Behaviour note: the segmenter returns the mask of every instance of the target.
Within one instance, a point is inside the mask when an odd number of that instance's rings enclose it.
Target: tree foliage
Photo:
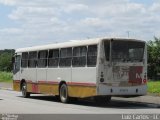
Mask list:
[[[0,71],[11,71],[12,69],[12,57],[14,53],[14,50],[10,49],[12,50],[5,49],[7,50],[0,50]]]
[[[147,45],[148,43],[148,77],[153,79],[157,79],[160,73],[160,38],[154,37],[154,40],[153,40],[148,41]]]

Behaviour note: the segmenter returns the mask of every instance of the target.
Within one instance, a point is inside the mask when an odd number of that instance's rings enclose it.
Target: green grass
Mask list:
[[[150,93],[159,94],[160,96],[160,81],[150,81],[147,83],[148,87],[148,93]]]
[[[0,82],[12,82],[12,76],[13,76],[11,72],[0,72]]]

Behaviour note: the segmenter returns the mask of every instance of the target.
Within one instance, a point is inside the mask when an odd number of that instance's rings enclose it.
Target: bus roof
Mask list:
[[[16,53],[27,52],[34,51],[38,51],[52,49],[64,48],[71,47],[81,46],[90,45],[98,44],[101,40],[112,40],[110,39],[119,40],[131,40],[145,42],[143,41],[134,39],[120,38],[95,38],[95,39],[79,40],[72,40],[68,42],[58,43],[45,45],[37,46],[22,48],[17,49],[16,52]]]

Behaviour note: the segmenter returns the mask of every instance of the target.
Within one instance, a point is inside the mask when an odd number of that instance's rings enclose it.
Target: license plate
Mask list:
[[[128,92],[128,89],[120,89],[120,92]]]

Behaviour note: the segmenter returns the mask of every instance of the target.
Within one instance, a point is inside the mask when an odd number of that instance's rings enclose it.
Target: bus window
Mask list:
[[[110,55],[110,41],[105,41],[104,44],[104,48],[106,59],[106,61],[109,61]]]
[[[37,63],[37,52],[29,52],[29,58],[28,63],[28,67],[33,68],[35,68]]]
[[[62,67],[67,67],[71,66],[72,54],[72,48],[62,48],[60,54],[60,61],[59,66]]]
[[[22,53],[22,54],[21,67],[25,68],[28,67],[28,52],[26,52]]]
[[[37,66],[41,68],[43,68],[47,66],[47,62],[48,52],[47,50],[43,51],[39,51],[38,56]]]
[[[56,50],[49,50],[48,64],[48,67],[58,67],[59,61],[59,49],[54,49]]]
[[[16,74],[19,70],[20,72],[20,58],[21,60],[20,55],[17,55],[15,58],[14,69],[13,73]]]
[[[72,63],[73,67],[83,67],[87,64],[86,63],[87,49],[86,46],[82,46],[84,47],[77,47],[73,48],[73,58]]]
[[[96,66],[97,58],[97,45],[90,45],[89,47],[88,45],[88,49],[87,62],[87,66],[92,67]]]
[[[142,62],[143,58],[144,52],[145,43],[141,42],[131,41],[130,42],[126,41],[116,41],[112,42],[112,61],[115,62]]]

